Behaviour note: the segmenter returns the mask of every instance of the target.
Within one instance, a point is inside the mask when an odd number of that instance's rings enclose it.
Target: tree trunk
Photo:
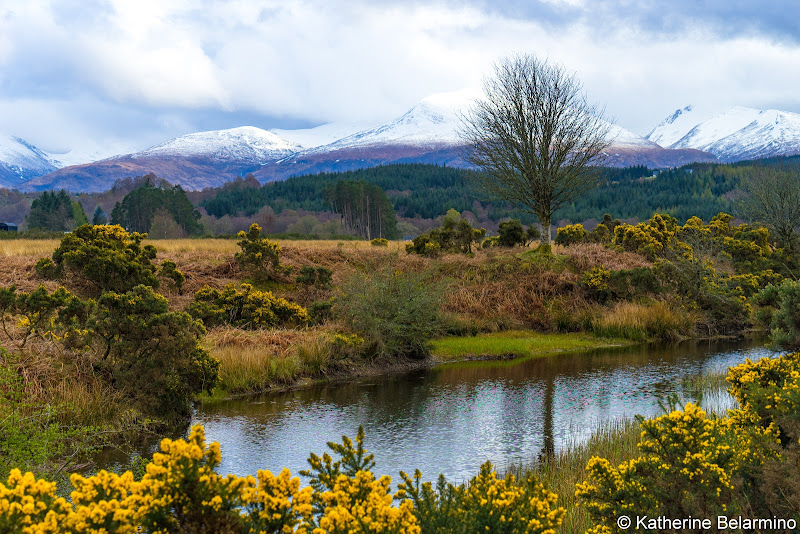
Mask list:
[[[547,246],[551,246],[551,218],[550,214],[537,214],[540,220],[541,226],[541,244]]]

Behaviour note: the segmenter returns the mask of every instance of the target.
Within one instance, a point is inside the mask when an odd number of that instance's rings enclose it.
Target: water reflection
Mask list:
[[[325,453],[327,441],[337,441],[344,435],[354,436],[359,425],[366,429],[367,447],[375,454],[378,473],[397,477],[398,471],[419,468],[426,479],[434,479],[441,471],[451,480],[460,480],[476,473],[480,464],[489,459],[501,468],[585,440],[601,422],[659,413],[658,401],[673,392],[690,399],[681,384],[683,378],[724,369],[745,360],[771,355],[769,351],[751,344],[691,343],[668,347],[638,347],[550,357],[517,362],[468,362],[422,371],[268,395],[205,407],[197,411],[193,422],[205,425],[207,439],[222,443],[222,473],[253,474],[260,468],[276,472],[287,466],[295,473],[305,467],[309,452]],[[702,401],[722,410],[732,402],[723,391],[707,392]]]

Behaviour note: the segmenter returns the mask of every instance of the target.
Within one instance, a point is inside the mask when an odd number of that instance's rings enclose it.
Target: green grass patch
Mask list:
[[[434,340],[431,352],[436,358],[447,361],[477,357],[499,358],[510,355],[522,357],[536,355],[545,355],[563,352],[576,352],[609,347],[618,347],[632,344],[632,341],[610,338],[603,338],[584,333],[542,333],[526,330],[513,330],[494,333],[482,334],[475,336],[451,336]]]

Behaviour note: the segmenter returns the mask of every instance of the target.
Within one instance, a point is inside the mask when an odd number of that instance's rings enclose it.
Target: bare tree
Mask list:
[[[796,250],[795,230],[800,224],[800,173],[797,168],[791,169],[787,168],[775,169],[756,166],[742,182],[742,188],[747,195],[741,200],[740,207],[748,219],[764,223],[774,234],[780,244],[792,250]]]
[[[551,218],[558,208],[573,201],[600,183],[601,179],[597,169],[609,144],[610,123],[602,118],[602,111],[588,103],[578,80],[561,66],[542,61],[531,55],[515,55],[496,63],[494,76],[484,81],[484,97],[477,100],[462,120],[461,137],[468,144],[467,161],[483,170],[481,184],[488,193],[508,201],[521,210],[536,214],[542,226],[542,242],[549,246],[551,239]]]

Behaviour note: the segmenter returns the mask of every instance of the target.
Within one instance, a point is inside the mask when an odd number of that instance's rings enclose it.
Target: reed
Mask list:
[[[689,313],[684,310],[675,310],[659,300],[648,304],[628,302],[618,302],[608,311],[595,318],[592,324],[593,331],[597,336],[629,339],[635,341],[657,340],[662,341],[675,341],[692,336],[696,319]]]
[[[212,355],[220,361],[220,388],[225,392],[234,394],[253,393],[261,392],[275,386],[290,384],[302,377],[322,377],[330,367],[332,353],[328,331],[322,328],[315,328],[304,330],[268,330],[246,331],[229,327],[223,327],[211,330],[205,341]]]
[[[531,472],[551,490],[559,496],[558,505],[565,507],[567,511],[561,531],[571,533],[583,533],[593,526],[589,516],[575,496],[575,485],[586,480],[586,466],[592,457],[597,456],[608,459],[614,466],[640,455],[637,446],[641,436],[639,425],[635,420],[614,420],[600,426],[586,442],[572,445],[554,455],[538,458],[525,465],[512,466],[506,472],[519,477]]]

